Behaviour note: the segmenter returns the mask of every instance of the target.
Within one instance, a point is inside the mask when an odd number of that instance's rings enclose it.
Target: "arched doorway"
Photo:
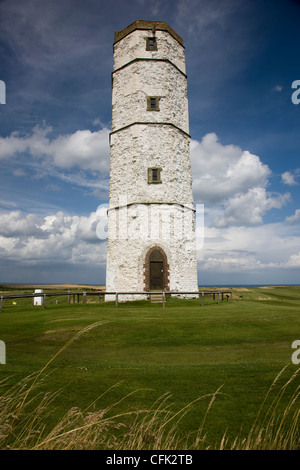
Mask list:
[[[149,272],[150,290],[163,290],[164,286],[164,262],[162,253],[158,250],[154,250],[150,255],[149,260]]]
[[[167,262],[167,258],[163,250],[159,247],[152,247],[148,252],[146,256],[145,263],[145,290],[152,291],[156,291],[169,290],[168,283],[168,270],[169,266]]]

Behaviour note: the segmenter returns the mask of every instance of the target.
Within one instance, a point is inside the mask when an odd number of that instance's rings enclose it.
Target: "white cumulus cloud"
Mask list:
[[[245,151],[234,145],[222,145],[218,140],[216,133],[210,133],[203,137],[201,142],[193,140],[191,143],[191,153],[193,177],[193,188],[196,199],[200,202],[215,203],[221,202],[226,198],[231,197],[239,193],[247,193],[249,189],[257,187],[265,187],[271,172],[268,166],[263,164],[258,156],[251,154],[248,150]]]
[[[300,239],[299,235],[291,234],[285,223],[278,223],[274,224],[267,224],[249,227],[244,226],[236,227],[219,227],[205,228],[205,236],[204,245],[198,254],[199,266],[199,277],[205,278],[205,273],[209,272],[238,273],[260,273],[263,271],[268,274],[278,273],[282,270],[300,267],[300,255],[299,251]]]
[[[224,205],[225,205],[224,215],[220,217],[216,217],[213,222],[215,226],[219,226],[219,227],[238,224],[246,225],[255,225],[263,223],[263,215],[269,210],[273,208],[279,209],[290,200],[290,196],[288,193],[283,195],[273,196],[268,195],[265,188],[257,187],[256,188],[252,188],[245,194],[239,194],[227,200]]]
[[[295,175],[288,171],[285,171],[281,176],[282,182],[287,185],[293,186],[294,185],[298,185],[298,183],[295,178]]]
[[[4,138],[0,138],[0,159],[9,158],[21,153],[28,153],[35,158],[49,158],[51,164],[57,167],[66,169],[76,167],[86,170],[94,170],[106,173],[109,169],[109,130],[105,128],[98,131],[92,132],[89,130],[78,130],[72,134],[59,136],[52,139],[48,136],[52,131],[51,127],[41,126],[35,126],[32,131],[31,135],[23,135],[18,132],[14,132],[9,136]]]
[[[264,214],[269,210],[275,208],[279,209],[290,200],[290,193],[275,195],[267,192],[268,181],[271,174],[270,168],[261,161],[259,157],[234,145],[222,145],[214,132],[203,137],[201,142],[193,140],[191,144],[191,155],[193,179],[193,189],[195,201],[209,206],[208,212],[211,216],[211,222],[216,226],[241,225],[253,225],[262,223]]]
[[[289,224],[292,224],[300,221],[300,209],[297,209],[295,212],[295,214],[291,216],[286,217],[285,221]]]
[[[300,268],[300,252],[296,253],[298,254],[294,254],[290,256],[287,262],[287,263],[284,264],[284,267],[289,268]]]
[[[100,219],[99,211],[92,212],[87,216],[70,216],[61,211],[57,212],[56,214],[40,217],[34,214],[24,214],[20,211],[7,211],[1,213],[0,238],[0,248],[2,263],[6,260],[15,261],[44,263],[46,260],[59,263],[63,260],[71,264],[79,261],[83,264],[92,262],[95,265],[102,264],[107,260],[105,255],[106,251],[105,246],[99,239],[96,232],[97,224]]]

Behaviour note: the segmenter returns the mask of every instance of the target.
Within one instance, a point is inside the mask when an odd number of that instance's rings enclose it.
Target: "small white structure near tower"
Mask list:
[[[166,22],[136,21],[122,31],[116,31],[114,45],[114,67],[112,77],[112,131],[110,137],[110,191],[108,215],[108,234],[106,290],[112,292],[170,291],[183,292],[198,292],[195,229],[195,211],[193,205],[186,71],[184,46],[181,38]],[[121,297],[129,300],[138,298],[128,295]],[[107,300],[112,300],[112,296],[107,296]]]
[[[34,296],[33,299],[33,305],[36,306],[42,306],[44,301],[44,300],[43,296]],[[39,293],[43,294],[43,289],[35,289],[34,293],[36,294]]]

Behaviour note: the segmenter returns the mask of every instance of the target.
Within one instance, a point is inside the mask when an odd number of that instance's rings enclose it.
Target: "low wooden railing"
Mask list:
[[[76,303],[76,296],[78,304],[81,295],[82,297],[82,302],[84,305],[87,301],[87,296],[99,296],[99,302],[101,297],[113,295],[115,298],[115,305],[118,306],[120,300],[120,296],[129,295],[133,296],[136,295],[144,295],[148,297],[153,294],[158,295],[162,295],[162,306],[165,307],[166,299],[167,296],[175,296],[190,295],[199,296],[201,299],[201,305],[204,306],[204,295],[213,295],[214,301],[217,294],[217,302],[220,303],[220,300],[224,301],[224,294],[228,300],[232,301],[232,290],[199,290],[198,292],[192,291],[150,291],[132,292],[128,291],[124,292],[94,291],[89,292],[85,291],[79,292],[66,291],[62,292],[50,292],[26,293],[0,294],[0,312],[2,309],[4,300],[30,298],[34,299],[35,297],[42,298],[42,307],[45,307],[46,298],[64,296],[68,296],[68,303],[70,304],[73,297],[73,303]]]

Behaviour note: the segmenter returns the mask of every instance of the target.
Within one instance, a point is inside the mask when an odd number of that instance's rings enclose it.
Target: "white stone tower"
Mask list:
[[[193,206],[192,183],[190,160],[190,141],[188,115],[187,81],[183,40],[166,22],[136,21],[122,31],[116,31],[114,45],[114,67],[112,77],[112,131],[110,137],[111,158],[110,165],[110,193],[108,215],[108,230],[106,290],[112,292],[171,291],[182,292],[198,292],[195,235],[195,212]],[[133,300],[139,297],[127,295],[121,299]]]

